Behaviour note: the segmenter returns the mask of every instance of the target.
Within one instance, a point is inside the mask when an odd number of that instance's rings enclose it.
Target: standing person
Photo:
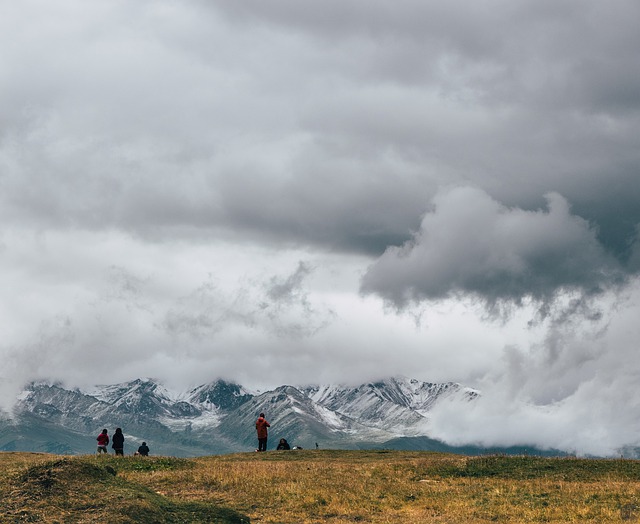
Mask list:
[[[108,453],[107,446],[109,442],[109,438],[107,429],[103,429],[96,439],[98,443],[97,446],[97,453],[100,454],[104,452],[106,454]]]
[[[266,451],[268,435],[268,429],[270,425],[265,418],[264,413],[260,413],[255,425],[256,425],[257,434],[258,440],[258,450],[256,451],[262,452]]]
[[[118,455],[122,456],[124,455],[123,451],[124,445],[124,436],[122,432],[121,428],[117,428],[112,438],[112,446],[115,451],[115,455],[118,456]]]

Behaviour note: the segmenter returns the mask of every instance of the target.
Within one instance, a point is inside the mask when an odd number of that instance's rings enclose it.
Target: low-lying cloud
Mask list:
[[[520,445],[559,450],[583,455],[615,456],[638,453],[632,449],[640,445],[640,404],[635,393],[640,370],[637,354],[640,331],[637,319],[640,314],[640,280],[635,279],[624,296],[600,296],[600,309],[605,312],[599,320],[573,319],[564,323],[548,318],[547,334],[541,343],[505,348],[501,359],[493,361],[492,370],[478,383],[483,395],[475,402],[453,408],[445,404],[434,409],[429,425],[431,435],[456,444],[478,444],[486,446],[503,446]]]

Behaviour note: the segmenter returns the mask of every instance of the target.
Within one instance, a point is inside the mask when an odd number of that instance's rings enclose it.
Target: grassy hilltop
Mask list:
[[[640,461],[508,456],[468,457],[430,452],[301,450],[288,452],[248,453],[183,459],[164,457],[67,457],[28,453],[0,453],[0,522],[86,523],[103,521],[113,523],[337,523],[341,522],[402,523],[432,523],[619,522],[640,522]]]

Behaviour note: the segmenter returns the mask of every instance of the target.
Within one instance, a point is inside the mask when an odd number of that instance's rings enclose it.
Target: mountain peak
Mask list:
[[[450,396],[455,402],[474,400],[459,393],[470,391],[454,383],[429,383],[403,377],[392,377],[354,386],[327,385],[305,386],[284,385],[259,394],[253,394],[239,384],[220,379],[180,393],[171,392],[155,379],[141,378],[119,384],[97,386],[84,392],[67,390],[58,385],[35,385],[18,400],[17,412],[27,428],[39,427],[38,437],[62,446],[57,435],[66,435],[65,444],[77,449],[68,443],[84,433],[85,443],[93,444],[94,432],[104,427],[122,427],[128,442],[147,441],[154,444],[157,453],[192,455],[246,450],[255,445],[255,419],[263,410],[272,426],[272,434],[304,447],[315,446],[315,442],[322,442],[323,447],[358,447],[360,442],[381,443],[397,437],[424,435],[425,420],[434,404]],[[80,447],[78,452],[87,452],[86,447]],[[33,428],[27,434],[34,435]]]
[[[219,379],[211,383],[199,386],[191,390],[187,395],[187,399],[192,402],[213,406],[222,410],[232,410],[238,407],[245,402],[252,398],[252,395],[240,385],[226,380]]]

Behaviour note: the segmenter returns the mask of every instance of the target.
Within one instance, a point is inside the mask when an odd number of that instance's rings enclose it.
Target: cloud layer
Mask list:
[[[640,282],[636,279],[625,296],[616,300],[617,306],[598,318],[586,319],[580,315],[551,319],[544,338],[537,343],[526,346],[505,348],[502,356],[482,379],[484,395],[478,402],[453,411],[445,405],[435,410],[429,425],[432,434],[451,442],[490,445],[533,445],[585,455],[635,456],[640,421],[637,415],[639,406],[634,391],[639,375],[637,338],[640,334],[637,321],[640,307]],[[603,304],[611,303],[611,296]]]
[[[301,4],[293,0],[176,3],[170,0],[25,1],[0,4],[0,244],[2,396],[6,404],[25,381],[49,377],[71,385],[124,380],[145,374],[180,383],[222,376],[255,385],[319,381],[361,381],[392,373],[480,386],[504,413],[514,413],[509,398],[522,399],[526,420],[537,420],[537,413],[559,413],[556,401],[578,412],[588,406],[587,394],[539,396],[564,384],[572,391],[601,391],[601,406],[586,425],[580,417],[552,418],[554,426],[597,435],[601,450],[638,441],[628,433],[616,439],[604,427],[634,427],[640,413],[633,405],[624,415],[612,409],[632,384],[633,368],[624,364],[637,346],[633,328],[610,328],[634,312],[640,259],[640,79],[639,4],[631,0],[614,3],[493,0],[459,6],[446,1],[386,0]],[[575,355],[597,351],[590,373],[574,373]],[[523,381],[517,362],[527,363],[531,376]],[[496,423],[494,436],[519,417]]]

